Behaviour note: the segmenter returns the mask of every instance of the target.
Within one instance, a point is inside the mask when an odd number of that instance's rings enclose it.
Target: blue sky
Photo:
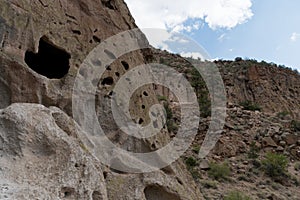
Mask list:
[[[153,0],[125,0],[129,8],[136,20],[137,25],[142,28],[160,28],[177,31],[194,39],[207,51],[211,58],[233,59],[238,56],[245,58],[251,58],[285,65],[289,67],[296,68],[300,71],[300,0],[190,0],[190,2],[178,0],[177,1],[167,0],[163,1]]]

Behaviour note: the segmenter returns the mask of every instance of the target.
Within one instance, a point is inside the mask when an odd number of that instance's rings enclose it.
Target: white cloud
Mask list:
[[[190,31],[194,29],[199,29],[201,26],[201,20],[205,21],[211,29],[222,28],[232,28],[245,22],[253,16],[251,9],[252,4],[250,0],[191,0],[187,1],[179,0],[176,1],[172,0],[125,0],[136,21],[137,25],[141,28],[160,28],[164,29],[167,28],[173,30],[179,31],[183,30]],[[186,25],[185,22],[190,19],[193,19],[193,24]]]
[[[290,38],[290,39],[292,42],[296,42],[300,37],[300,34],[295,32],[294,33],[293,32]]]
[[[156,48],[159,48],[163,50],[167,50],[171,52],[172,52],[169,48],[167,42],[170,41],[174,40],[174,35],[171,33],[165,30],[161,29],[151,29],[145,28],[147,29],[142,29],[143,33],[145,33],[150,44]]]
[[[196,59],[199,58],[202,60],[207,60],[210,58],[208,54],[198,43],[182,34],[177,32],[171,31],[169,31],[162,29],[145,28],[140,30],[147,35],[147,38],[151,45],[157,48],[164,50],[166,50],[172,53],[177,54],[177,53],[184,57],[192,57]]]
[[[183,52],[179,54],[183,57],[190,58],[191,57],[195,59],[201,59],[202,61],[206,60],[202,54],[198,52]]]

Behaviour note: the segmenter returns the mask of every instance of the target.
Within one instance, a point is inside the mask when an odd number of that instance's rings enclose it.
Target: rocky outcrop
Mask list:
[[[83,144],[77,131],[81,129],[73,120],[57,107],[53,107],[47,108],[41,105],[19,103],[21,104],[14,104],[0,111],[0,137],[1,141],[0,158],[1,163],[0,174],[0,197],[5,199],[91,199],[95,200],[102,199],[150,199],[157,195],[156,190],[159,190],[161,196],[171,197],[176,196],[177,199],[201,199],[201,194],[193,184],[193,180],[188,176],[184,166],[179,163],[175,163],[161,171],[144,174],[120,174],[112,171],[103,165],[90,153],[88,148]]]
[[[95,200],[114,199],[154,199],[160,192],[160,198],[179,199],[203,199],[201,194],[182,162],[178,161],[163,169],[155,172],[143,174],[133,174],[125,173],[109,168],[96,159],[85,144],[81,141],[82,131],[77,123],[72,118],[72,92],[75,79],[81,64],[90,51],[109,37],[126,30],[137,27],[124,2],[120,0],[83,1],[63,0],[41,0],[25,1],[13,0],[11,1],[0,1],[0,130],[0,198],[13,199],[91,199]],[[120,57],[110,65],[106,66],[106,70],[97,85],[95,110],[99,121],[107,137],[116,145],[126,150],[141,152],[153,151],[165,145],[170,139],[166,128],[157,136],[144,140],[140,140],[123,133],[114,122],[108,103],[112,95],[112,90],[122,75],[134,67],[145,63],[145,56],[141,50],[136,50]],[[147,85],[138,89],[130,101],[130,110],[133,120],[141,124],[147,124],[149,120],[148,110],[157,100],[151,85]],[[107,55],[113,59],[113,54],[107,51]]]
[[[242,60],[240,61],[218,61],[214,62],[219,66],[226,87],[228,99],[229,101],[237,104],[241,102],[248,101],[254,102],[261,107],[264,112],[272,113],[289,112],[295,118],[300,119],[300,84],[299,86],[300,78],[299,73],[290,69],[284,67],[280,67],[274,64],[269,64],[265,62],[259,62],[252,60]]]
[[[261,62],[254,60],[243,60],[241,59],[236,61],[226,61],[224,60],[214,61],[214,64],[218,67],[224,82],[227,94],[227,101],[230,103],[239,104],[247,101],[252,102],[262,109],[263,112],[272,113],[285,113],[296,119],[300,120],[300,77],[299,72],[291,70],[291,69],[271,63]],[[178,55],[172,54],[166,51],[164,51],[153,49],[152,52],[155,61],[172,67],[185,74],[190,81],[194,81],[191,78],[193,68],[190,61],[193,61],[189,58],[183,58]],[[158,92],[171,99],[173,99],[173,95],[167,90],[163,88],[158,88]],[[199,77],[195,77],[199,79],[199,86],[198,90],[201,90],[200,94],[205,92],[204,81]]]
[[[272,151],[280,153],[283,153],[296,160],[300,160],[300,149],[299,142],[300,136],[299,131],[295,131],[292,126],[292,120],[284,120],[276,116],[257,111],[253,111],[243,110],[242,107],[236,105],[231,108],[228,108],[228,115],[223,135],[216,146],[213,153],[224,158],[229,157],[233,157],[248,152],[252,142],[254,142],[257,147],[262,150]]]
[[[20,102],[24,102],[39,103],[48,106],[54,105],[59,107],[69,114],[71,114],[71,93],[75,76],[79,67],[83,60],[92,49],[102,41],[120,32],[136,27],[132,18],[125,4],[121,1],[71,1],[65,0],[43,1],[39,0],[33,1],[19,1],[1,1],[0,20],[1,28],[0,33],[1,49],[0,53],[1,73],[1,81],[0,85],[3,98],[1,107],[6,107],[9,103]],[[144,61],[141,53],[137,52],[130,55],[123,57],[129,66],[133,66]],[[112,66],[114,74],[118,69],[120,74],[125,71],[120,67],[122,63],[118,63]]]
[[[185,154],[185,158],[194,158],[196,164],[192,168],[191,172],[196,178],[203,196],[208,199],[222,199],[231,191],[238,191],[254,199],[291,199],[295,200],[299,199],[299,171],[294,170],[299,166],[300,156],[300,145],[299,140],[300,136],[300,132],[294,129],[291,125],[292,120],[283,119],[273,114],[269,114],[257,111],[251,111],[245,110],[238,105],[230,104],[227,110],[226,124],[217,144],[204,161],[197,157],[198,148],[201,144],[208,127],[209,119],[203,119],[199,129],[199,133],[191,148]],[[278,155],[284,155],[288,160],[288,165],[286,175],[276,179],[268,177],[262,169],[261,161],[265,159],[265,155],[269,152],[275,153]],[[211,163],[223,163],[227,163],[231,171],[228,180],[216,180],[209,175]],[[223,173],[220,167],[218,173]],[[201,175],[197,176],[196,171]],[[286,141],[290,141],[289,145]]]
[[[209,115],[201,117],[198,133],[191,147],[183,156],[190,172],[197,183],[205,199],[222,199],[232,191],[237,191],[254,199],[299,199],[299,172],[294,169],[299,169],[300,151],[299,93],[300,76],[298,72],[273,64],[251,60],[239,59],[235,61],[214,61],[221,73],[226,89],[228,101],[226,122],[219,139],[213,149],[205,159],[199,159],[198,154],[208,130],[211,119]],[[153,49],[154,61],[172,67],[185,75],[185,76],[195,88],[199,102],[200,112],[210,107],[206,103],[209,98],[209,93],[202,78],[192,67],[193,59],[189,58],[185,59],[177,55],[163,51]],[[283,176],[276,179],[268,177],[263,169],[263,162],[269,152],[285,157],[288,161],[288,166]],[[173,123],[179,124],[180,113],[177,101],[169,90],[161,86],[156,89],[162,101],[168,102],[172,112]],[[211,174],[225,174],[227,164],[230,172],[226,180],[220,180]],[[216,162],[219,167],[216,171],[213,167]],[[204,67],[207,62],[203,62]]]
[[[13,104],[5,109],[0,111],[0,139],[1,143],[0,156],[0,161],[1,165],[0,172],[0,198],[3,199],[101,199],[107,199],[107,192],[103,173],[100,163],[94,158],[90,154],[78,138],[75,129],[76,123],[62,111],[55,107],[47,108],[41,105],[35,104],[26,104]]]

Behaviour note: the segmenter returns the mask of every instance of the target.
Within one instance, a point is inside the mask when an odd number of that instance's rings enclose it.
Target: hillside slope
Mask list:
[[[210,121],[210,114],[205,112],[211,105],[206,101],[210,99],[210,95],[200,74],[196,73],[191,64],[194,60],[190,58],[186,59],[168,52],[153,49],[154,55],[151,62],[157,62],[171,67],[184,74],[195,88],[203,115],[201,120],[196,138],[191,147],[182,158],[206,199],[223,199],[231,194],[233,199],[247,199],[243,195],[255,199],[291,199],[296,200],[300,198],[299,188],[300,174],[300,149],[299,92],[300,74],[290,69],[279,67],[273,64],[251,60],[225,61],[214,61],[215,65],[219,68],[226,90],[228,100],[227,105],[227,115],[224,129],[215,147],[204,160],[198,158],[199,150],[207,133]],[[179,126],[180,110],[172,93],[161,86],[155,91],[160,95],[165,96],[165,98],[160,97],[163,103],[167,102],[173,113],[172,118],[173,126]],[[275,165],[267,169],[273,169],[286,159],[287,166],[282,168],[282,174],[271,176],[265,168],[266,163],[270,164],[269,152]],[[175,129],[173,134],[177,135]]]

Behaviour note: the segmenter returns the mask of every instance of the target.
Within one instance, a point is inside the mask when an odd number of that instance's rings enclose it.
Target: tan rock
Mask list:
[[[271,137],[265,137],[265,139],[264,137],[262,141],[264,146],[267,147],[277,147],[277,145]]]
[[[206,170],[210,168],[209,163],[207,160],[202,160],[200,163],[199,167],[201,168],[199,169]]]
[[[287,144],[288,145],[296,144],[299,138],[298,136],[292,134],[288,134],[287,136],[286,134],[285,141]]]
[[[68,116],[72,116],[72,96],[74,81],[81,64],[90,51],[106,39],[116,34],[137,27],[124,1],[120,0],[111,1],[107,0],[98,1],[90,0],[83,1],[63,0],[53,0],[49,1],[41,0],[25,1],[13,0],[0,2],[0,107],[1,111],[6,118],[0,118],[2,131],[0,131],[1,136],[7,138],[4,142],[0,140],[1,165],[7,163],[4,169],[5,176],[0,179],[9,187],[7,195],[15,195],[14,199],[57,199],[61,198],[78,199],[141,199],[152,198],[156,191],[162,191],[162,197],[169,197],[183,199],[203,199],[196,185],[183,164],[179,160],[172,168],[174,172],[170,174],[160,171],[155,172],[142,178],[140,174],[126,174],[107,169],[103,177],[102,168],[107,168],[86,152],[87,149],[77,137],[74,126],[79,126]],[[124,149],[139,152],[147,152],[151,151],[151,145],[155,143],[155,148],[159,148],[170,142],[170,137],[165,129],[154,137],[143,140],[138,140],[123,133],[113,121],[109,100],[113,88],[123,74],[134,67],[145,63],[146,51],[138,50],[122,56],[109,66],[99,81],[93,82],[99,86],[95,96],[97,97],[96,108],[98,119],[109,139]],[[149,121],[149,107],[158,102],[152,86],[145,86],[136,91],[130,102],[130,113],[134,120],[141,121],[146,125]],[[22,104],[10,104],[15,103],[36,103],[42,105]],[[58,109],[48,109],[43,106],[50,107],[55,105]],[[49,57],[53,53],[59,57]],[[36,59],[40,56],[45,59]],[[85,71],[79,71],[84,75]]]
[[[13,104],[4,110],[0,110],[0,137],[6,139],[1,141],[0,158],[1,167],[0,180],[0,188],[6,185],[7,189],[1,195],[5,195],[10,199],[57,199],[61,198],[84,199],[91,199],[94,195],[101,199],[108,199],[106,189],[105,182],[100,163],[93,157],[76,137],[69,135],[68,130],[72,130],[72,126],[67,123],[74,121],[57,108],[48,109],[41,105],[33,104]],[[76,132],[71,133],[76,135]]]

